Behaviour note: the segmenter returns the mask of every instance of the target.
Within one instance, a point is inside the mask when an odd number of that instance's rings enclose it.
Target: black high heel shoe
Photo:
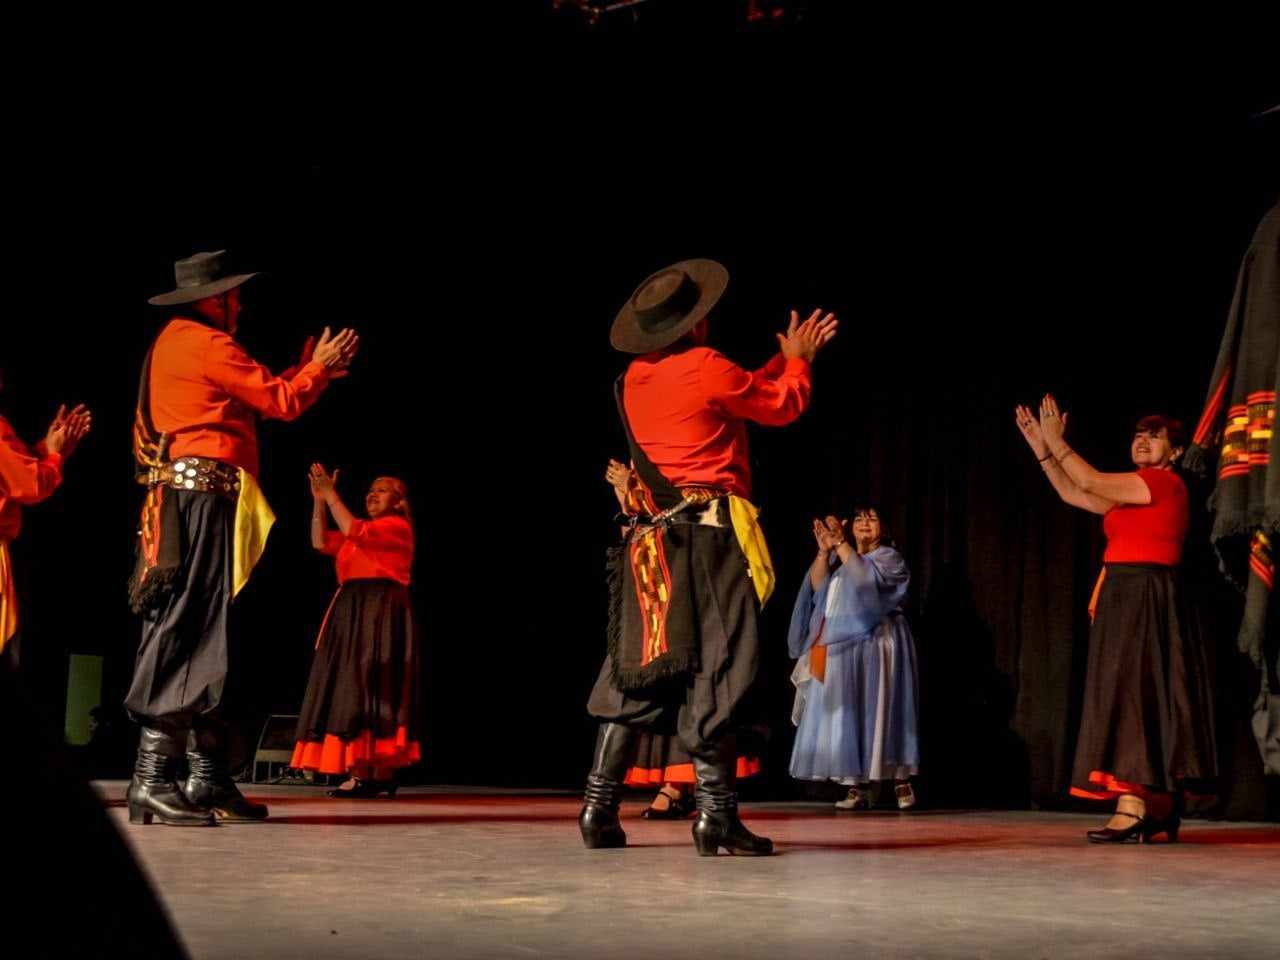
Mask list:
[[[1116,811],[1115,815],[1132,818],[1133,822],[1130,826],[1120,829],[1108,827],[1088,831],[1086,835],[1089,842],[1098,843],[1122,843],[1139,840],[1150,827],[1150,821],[1145,817],[1121,811]]]
[[[694,802],[690,794],[682,791],[679,796],[674,797],[664,789],[659,791],[659,794],[667,798],[668,804],[666,808],[657,808],[651,805],[641,812],[641,818],[655,820],[685,820],[694,809]]]
[[[337,788],[327,792],[328,797],[338,799],[373,799],[384,789],[378,781],[368,780],[357,778],[351,778],[355,781],[352,788],[348,789]]]
[[[1132,841],[1151,843],[1154,837],[1164,834],[1168,843],[1177,843],[1182,813],[1182,798],[1179,794],[1174,797],[1169,815],[1162,818],[1156,818],[1144,813],[1142,817],[1123,811],[1116,811],[1117,815],[1133,818],[1134,822],[1130,826],[1120,829],[1106,827],[1088,832],[1087,837],[1090,842],[1101,843],[1120,843]]]

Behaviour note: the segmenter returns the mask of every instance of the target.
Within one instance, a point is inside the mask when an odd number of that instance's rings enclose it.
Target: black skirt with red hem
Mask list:
[[[1108,563],[1090,636],[1082,716],[1073,769],[1071,794],[1092,799],[1107,799],[1122,793],[1171,792],[1193,783],[1202,790],[1217,774],[1210,675],[1198,616],[1179,584],[1176,571],[1167,567]]]
[[[635,763],[627,772],[623,783],[633,786],[659,786],[664,783],[683,784],[696,784],[696,778],[692,758],[681,745],[677,737],[657,733],[642,727],[638,733]],[[739,755],[736,768],[736,778],[741,780],[758,774],[762,768],[758,756],[749,753]]]
[[[297,727],[293,766],[328,773],[346,773],[357,763],[399,768],[420,761],[420,681],[421,663],[408,587],[385,579],[349,580],[340,587],[322,627]]]

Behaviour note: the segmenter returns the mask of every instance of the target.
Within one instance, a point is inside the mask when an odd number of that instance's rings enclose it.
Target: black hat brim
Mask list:
[[[206,284],[180,288],[148,298],[148,303],[157,306],[170,306],[193,302],[224,293],[241,285],[248,280],[259,275],[258,271],[250,273],[231,275]]]
[[[610,342],[614,349],[624,353],[643,354],[662,349],[674,343],[691,330],[714,306],[726,289],[729,277],[727,269],[717,261],[706,259],[690,259],[673,264],[651,275],[636,287],[637,291],[659,274],[673,270],[682,270],[695,285],[699,294],[698,299],[677,322],[658,331],[646,331],[640,324],[633,307],[634,293],[617,313],[611,329]]]

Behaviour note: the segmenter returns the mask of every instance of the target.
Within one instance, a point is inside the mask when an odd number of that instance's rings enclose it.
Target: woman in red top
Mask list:
[[[19,665],[17,637],[19,619],[16,589],[13,581],[9,546],[21,532],[23,507],[39,503],[49,497],[61,483],[63,463],[91,428],[91,416],[86,407],[78,405],[68,413],[64,404],[59,409],[44,439],[32,450],[21,440],[5,418],[0,415],[0,669],[16,669]],[[0,391],[3,391],[3,371],[0,371]]]
[[[395,794],[394,769],[420,761],[421,753],[419,740],[420,660],[408,589],[414,546],[407,491],[399,478],[377,477],[365,498],[369,520],[355,519],[334,489],[338,471],[331,476],[318,464],[312,464],[310,476],[314,505],[311,539],[315,549],[335,557],[339,586],[321,627],[311,673],[300,714],[292,766],[330,774],[347,773],[351,778],[329,796],[343,798],[375,797],[382,792]],[[326,530],[326,513],[331,513],[338,530]]]
[[[1171,843],[1178,839],[1182,783],[1216,776],[1211,700],[1204,649],[1194,611],[1180,590],[1177,573],[1188,525],[1188,493],[1174,466],[1184,447],[1184,429],[1178,421],[1159,416],[1144,417],[1136,426],[1130,452],[1135,472],[1100,473],[1083,460],[1063,439],[1066,419],[1052,396],[1044,397],[1038,418],[1022,405],[1015,409],[1016,422],[1061,499],[1069,504],[1103,516],[1107,542],[1103,574],[1095,594],[1081,721],[1070,793],[1084,798],[1117,801],[1115,813],[1104,827],[1086,834],[1091,842],[1147,841],[1163,832]]]

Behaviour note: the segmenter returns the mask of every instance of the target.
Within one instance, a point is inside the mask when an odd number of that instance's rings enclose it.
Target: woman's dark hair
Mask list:
[[[1135,432],[1146,432],[1156,435],[1162,429],[1166,430],[1170,445],[1175,448],[1186,448],[1186,428],[1180,420],[1162,415],[1154,414],[1140,418],[1135,427]]]
[[[852,539],[852,521],[860,514],[866,514],[874,511],[881,524],[881,534],[880,541],[881,545],[896,547],[896,544],[889,532],[882,510],[875,503],[868,501],[859,501],[853,506],[848,519],[848,536]]]

